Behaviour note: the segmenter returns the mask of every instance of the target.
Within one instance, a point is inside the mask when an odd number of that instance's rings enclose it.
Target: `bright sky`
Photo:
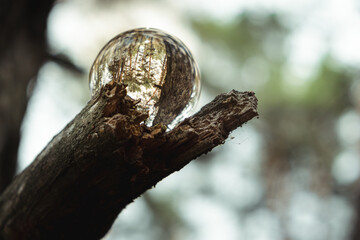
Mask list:
[[[276,12],[288,16],[290,25],[294,26],[296,30],[289,42],[290,53],[294,62],[307,65],[313,65],[329,47],[335,56],[346,63],[360,64],[360,51],[354,51],[360,41],[360,24],[359,5],[356,0],[307,0],[297,1],[275,0],[244,0],[240,1],[206,0],[191,0],[177,1],[173,0],[156,2],[146,1],[120,2],[110,9],[91,5],[79,0],[60,4],[54,10],[50,18],[49,27],[49,37],[54,49],[72,53],[80,63],[90,65],[93,59],[87,54],[83,55],[84,51],[94,54],[98,51],[98,44],[103,44],[116,34],[126,29],[143,26],[156,27],[180,36],[190,48],[197,49],[191,45],[196,40],[182,22],[182,11],[197,16],[212,16],[220,22],[228,21],[247,8],[255,11]]]

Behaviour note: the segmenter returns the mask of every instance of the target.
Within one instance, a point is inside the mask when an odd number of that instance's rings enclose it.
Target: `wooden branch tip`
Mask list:
[[[165,126],[161,123],[149,128],[142,123],[148,116],[136,109],[137,102],[126,95],[126,85],[111,82],[87,103],[83,110],[53,139],[37,157],[31,165],[18,175],[0,197],[0,239],[98,239],[104,236],[122,209],[136,198],[167,176],[185,166],[192,160],[223,143],[231,131],[257,116],[257,100],[253,92],[239,92],[234,90],[218,96],[194,115],[186,119],[168,133]]]

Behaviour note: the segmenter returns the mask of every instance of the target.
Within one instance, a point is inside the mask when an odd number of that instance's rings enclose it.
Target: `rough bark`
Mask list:
[[[200,155],[223,143],[231,131],[240,126],[257,115],[257,100],[254,93],[233,91],[220,95],[194,115],[186,119],[169,133],[162,124],[150,128],[140,124],[147,116],[137,111],[134,106],[135,102],[126,95],[126,88],[122,85],[110,83],[58,134],[38,156],[34,162],[20,174],[13,181],[0,197],[0,238],[7,239],[99,239],[106,233],[121,210],[148,189],[165,177],[181,168]]]
[[[43,0],[38,1],[20,0],[0,0],[0,194],[11,181],[16,171],[17,154],[20,137],[20,126],[26,109],[29,93],[28,88],[28,84],[31,79],[35,79],[37,73],[39,69],[46,57],[46,36],[45,36],[47,17],[53,4],[54,0],[47,1]]]

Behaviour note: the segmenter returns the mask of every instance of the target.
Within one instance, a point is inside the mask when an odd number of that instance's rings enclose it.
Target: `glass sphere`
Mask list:
[[[151,126],[161,122],[171,128],[188,116],[198,100],[200,91],[200,75],[198,66],[188,48],[178,39],[157,29],[140,28],[124,32],[116,36],[105,45],[96,58],[91,69],[89,79],[90,88],[92,96],[96,95],[101,89],[105,85],[113,80],[119,83],[123,83],[127,85],[127,94],[132,98],[140,101],[137,105],[138,110],[149,113],[149,117],[144,124]]]

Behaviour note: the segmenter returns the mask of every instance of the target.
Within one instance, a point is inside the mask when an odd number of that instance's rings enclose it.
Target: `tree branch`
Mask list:
[[[253,92],[241,92],[233,91],[220,95],[193,116],[186,119],[171,131],[166,132],[164,126],[160,124],[153,127],[147,127],[140,124],[147,116],[134,109],[135,102],[127,96],[125,86],[113,82],[108,85],[57,135],[37,157],[34,162],[19,175],[14,180],[0,197],[0,238],[11,239],[99,239],[106,233],[121,210],[148,189],[165,177],[181,168],[200,155],[223,143],[231,131],[240,126],[257,115],[257,100]]]

